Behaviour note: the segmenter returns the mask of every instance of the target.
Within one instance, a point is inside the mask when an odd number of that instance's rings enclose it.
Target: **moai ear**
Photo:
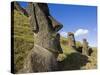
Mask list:
[[[32,31],[36,33],[37,33],[39,28],[38,27],[37,19],[36,18],[35,7],[33,3],[31,1],[29,4],[28,2],[29,13],[28,11],[29,15],[29,18],[30,24],[32,27]]]

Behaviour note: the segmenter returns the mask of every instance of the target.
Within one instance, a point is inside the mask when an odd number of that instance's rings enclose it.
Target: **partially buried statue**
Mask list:
[[[34,46],[30,53],[28,54],[27,58],[26,58],[24,63],[23,68],[20,72],[19,70],[19,73],[24,73],[37,72],[41,72],[56,71],[58,70],[58,66],[57,61],[58,54],[63,52],[61,47],[60,44],[60,35],[61,34],[57,33],[63,26],[58,22],[50,15],[48,5],[44,3],[28,3],[29,13],[28,11],[29,15],[30,25],[32,26],[32,30],[34,33]]]
[[[88,45],[87,38],[86,40],[84,37],[83,42],[82,54],[88,56],[89,46]]]
[[[70,32],[69,31],[67,37],[68,35],[68,46],[74,48],[76,48],[76,43],[74,35],[74,33]]]

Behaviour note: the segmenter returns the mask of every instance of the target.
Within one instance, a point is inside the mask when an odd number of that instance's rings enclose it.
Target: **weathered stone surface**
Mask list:
[[[88,43],[86,39],[83,39],[83,44],[82,53],[83,55],[87,55],[88,57],[88,52],[89,48]]]
[[[68,46],[75,48],[76,46],[76,41],[75,40],[74,33],[70,32],[68,32]]]
[[[29,73],[27,72],[41,72],[54,71],[58,70],[57,57],[59,53],[62,53],[62,49],[60,45],[60,35],[56,32],[59,31],[62,27],[63,26],[54,19],[53,18],[50,14],[49,12],[48,5],[44,3],[29,3],[29,11],[30,9],[29,16],[30,24],[32,27],[32,29],[34,33],[34,46],[33,48],[27,57],[25,61],[23,69],[20,72],[19,70],[19,74],[21,72],[25,73],[25,72]]]
[[[28,16],[28,15],[27,11],[23,8],[21,7],[19,3],[15,1],[14,4],[14,9],[18,10],[19,12],[27,16]]]

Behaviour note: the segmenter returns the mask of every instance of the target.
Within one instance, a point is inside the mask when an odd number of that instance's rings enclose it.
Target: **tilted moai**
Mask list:
[[[74,33],[70,32],[69,31],[67,36],[68,38],[68,46],[71,47],[76,48],[76,43],[74,35]]]
[[[28,72],[26,73],[33,72],[41,72],[54,71],[58,70],[57,57],[59,53],[62,53],[62,49],[60,45],[60,35],[57,33],[63,26],[58,22],[50,15],[48,5],[44,3],[30,3],[28,4],[29,12],[29,16],[30,24],[32,28],[32,30],[34,33],[34,46],[30,53],[28,55],[26,59],[22,70],[18,72],[24,72],[22,73]]]
[[[82,54],[88,56],[88,52],[89,48],[88,43],[86,39],[83,39],[83,43]]]

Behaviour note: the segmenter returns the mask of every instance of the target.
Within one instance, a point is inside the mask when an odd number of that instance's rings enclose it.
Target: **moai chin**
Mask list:
[[[74,35],[74,33],[70,32],[69,31],[67,37],[68,35],[68,46],[71,47],[76,48],[76,43]]]
[[[59,53],[62,53],[62,49],[60,45],[60,34],[57,33],[63,26],[58,22],[50,15],[48,5],[45,3],[30,3],[28,4],[29,10],[29,16],[30,24],[32,28],[32,30],[34,33],[34,46],[30,53],[28,55],[26,59],[24,65],[24,69],[23,67],[22,72],[28,72],[26,73],[33,72],[40,72],[55,71],[59,68],[56,67],[58,66],[57,63],[57,57]]]
[[[82,54],[88,56],[88,52],[89,48],[88,44],[87,39],[85,39],[84,37],[83,42]]]

